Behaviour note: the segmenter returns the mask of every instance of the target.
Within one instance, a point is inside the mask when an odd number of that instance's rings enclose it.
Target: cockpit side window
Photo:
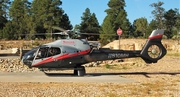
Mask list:
[[[49,50],[48,55],[48,57],[60,54],[61,52],[60,48],[55,47],[51,47]]]
[[[44,48],[40,48],[37,54],[36,60],[37,59],[39,59],[49,57],[60,54],[61,52],[60,48],[56,47],[42,47]]]
[[[47,52],[48,52],[49,47],[43,47],[45,48],[40,48],[37,54],[36,60],[37,59],[46,58],[48,54]]]

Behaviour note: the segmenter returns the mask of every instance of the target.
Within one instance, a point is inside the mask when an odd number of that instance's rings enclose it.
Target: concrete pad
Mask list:
[[[136,81],[133,81],[133,80],[121,77],[118,75],[101,75],[95,76],[97,75],[88,74],[84,76],[80,77],[76,76],[74,76],[71,74],[65,73],[67,74],[60,73],[62,74],[45,74],[42,72],[38,72],[34,73],[0,73],[0,82],[102,82],[119,83],[131,83]]]

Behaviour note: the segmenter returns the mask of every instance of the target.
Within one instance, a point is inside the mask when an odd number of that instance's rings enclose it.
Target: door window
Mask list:
[[[44,48],[40,48],[37,54],[36,60],[37,59],[39,59],[53,56],[60,54],[61,52],[60,48],[56,47],[49,47],[51,48],[47,47],[42,47]]]
[[[37,54],[36,60],[37,59],[46,58],[48,54],[47,52],[48,52],[49,47],[42,47],[44,48],[40,48]]]
[[[48,57],[57,55],[61,53],[60,48],[55,47],[51,47],[49,50],[48,55]]]

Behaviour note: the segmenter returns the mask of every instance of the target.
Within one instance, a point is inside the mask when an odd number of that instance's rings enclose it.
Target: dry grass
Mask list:
[[[21,94],[25,92],[31,94],[32,92],[39,93],[39,96],[43,96],[43,92],[45,94],[47,94],[46,97],[49,96],[53,97],[47,93],[46,92],[50,91],[60,96],[65,92],[70,93],[66,95],[71,96],[75,96],[77,97],[78,95],[82,96],[84,95],[87,97],[93,95],[96,97],[130,97],[128,96],[135,97],[178,97],[179,94],[177,93],[180,93],[180,89],[179,89],[177,84],[167,83],[168,82],[156,81],[158,82],[144,83],[133,83],[127,84],[107,83],[99,83],[101,84],[93,83],[0,83],[4,90],[13,91],[14,91],[14,94],[19,93]],[[5,84],[9,84],[10,87],[5,86]],[[1,92],[2,91],[2,87],[0,93],[2,94],[6,94]],[[62,89],[66,89],[64,90],[62,92]],[[59,93],[56,92],[58,91]]]
[[[137,64],[120,64],[114,63],[117,65],[112,65],[113,68],[107,68],[103,66],[101,67],[86,67],[87,73],[98,72],[114,72],[121,73],[119,76],[135,80],[137,82],[133,83],[87,83],[85,82],[81,83],[65,82],[53,83],[55,82],[47,83],[40,83],[36,82],[30,83],[0,83],[0,97],[6,95],[7,97],[12,96],[18,97],[23,96],[30,97],[34,96],[35,97],[43,97],[41,96],[48,97],[60,96],[63,97],[78,97],[82,96],[87,97],[179,97],[180,93],[180,65],[179,67],[180,61],[180,57],[174,56],[166,56],[157,63],[148,65],[144,63],[141,59],[129,59],[125,61],[133,61]],[[125,70],[122,66],[127,66]],[[118,70],[115,68],[119,66]],[[141,65],[136,65],[139,64]]]
[[[165,56],[173,56],[180,57],[180,52],[167,52],[167,55]]]
[[[126,63],[118,63],[108,64],[101,67],[90,67],[86,68],[87,73],[100,72],[107,72],[105,73],[111,72],[115,72],[120,73],[120,76],[123,77],[131,79],[137,81],[134,83],[80,83],[74,83],[66,82],[53,83],[55,82],[47,83],[37,83],[39,82],[33,83],[0,83],[0,97],[8,97],[12,96],[17,97],[56,97],[90,97],[179,97],[180,93],[180,54],[179,52],[175,53],[171,52],[168,52],[166,56],[162,59],[157,62],[159,63],[150,64],[146,64],[141,58],[137,58],[127,59],[125,61]],[[129,62],[133,62],[132,63],[128,63]]]

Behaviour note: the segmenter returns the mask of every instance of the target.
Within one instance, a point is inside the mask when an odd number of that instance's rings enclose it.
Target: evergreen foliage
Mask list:
[[[147,34],[148,37],[150,35],[152,31],[158,28],[158,24],[156,20],[152,19],[149,24]]]
[[[176,30],[176,35],[179,36],[179,40],[180,38],[180,13],[177,13],[177,18],[175,26]]]
[[[155,29],[165,29],[165,33],[166,37],[170,39],[176,37],[174,38],[178,38],[180,33],[180,18],[179,9],[175,8],[176,9],[170,9],[166,11],[162,6],[165,2],[160,1],[150,4],[151,7],[155,9],[151,12],[154,17],[148,24],[147,18],[143,17],[138,17],[140,18],[135,19],[132,25],[127,17],[128,14],[125,9],[126,5],[125,0],[109,0],[107,6],[110,8],[104,9],[107,14],[104,19],[102,25],[99,25],[99,23],[95,13],[91,13],[89,8],[86,8],[82,15],[81,19],[81,23],[74,26],[74,31],[85,33],[93,33],[97,35],[83,35],[83,38],[87,38],[89,40],[100,40],[102,43],[102,45],[112,41],[119,38],[116,33],[118,28],[122,28],[123,33],[120,38],[147,38],[151,32]],[[45,33],[52,33],[59,32],[59,30],[53,29],[52,30],[53,26],[61,27],[67,30],[72,30],[73,28],[70,21],[68,16],[65,12],[60,6],[64,3],[60,0],[33,0],[30,2],[27,0],[1,0],[0,3],[0,39],[16,40],[18,39],[47,38],[49,37],[54,38],[60,37],[57,35],[50,35]],[[33,34],[38,34],[36,33],[41,33],[45,35],[38,35],[34,36]]]
[[[6,16],[8,16],[7,12],[9,8],[10,0],[3,0],[1,1],[0,2],[0,30],[2,30],[5,25],[8,21],[7,19],[8,17]],[[2,33],[0,33],[1,38],[2,37]]]
[[[84,14],[83,12],[83,17],[82,15],[81,20],[82,20],[79,27],[80,32],[85,33],[90,33],[99,34],[100,26],[96,17],[95,13],[91,13],[89,8],[86,8]],[[84,38],[87,38],[89,40],[98,40],[99,39],[99,35],[80,35]]]
[[[136,19],[134,23],[134,25],[136,28],[135,33],[134,31],[134,36],[137,37],[142,37],[147,38],[147,36],[148,32],[147,34],[148,26],[148,22],[146,18],[138,18],[140,19]]]
[[[154,17],[158,24],[158,29],[162,29],[165,28],[164,23],[164,19],[165,9],[161,6],[165,3],[161,1],[156,2],[158,3],[154,3],[150,4],[150,6],[156,8],[151,12],[154,16]]]
[[[173,30],[174,26],[175,27],[177,19],[177,11],[172,9],[168,10],[164,15],[165,21],[166,31],[165,36],[166,34],[167,38],[172,38],[175,32]]]
[[[101,34],[100,37],[102,42],[103,40],[104,44],[108,42],[112,41],[118,38],[118,36],[116,34],[118,28],[121,28],[123,32],[123,36],[127,38],[128,36],[129,38],[130,30],[130,25],[131,27],[129,20],[127,18],[127,13],[124,8],[125,6],[126,5],[124,0],[110,0],[108,4],[109,7],[110,8],[104,11],[108,14],[107,15],[104,20],[102,26]],[[107,34],[109,35],[106,35]]]

